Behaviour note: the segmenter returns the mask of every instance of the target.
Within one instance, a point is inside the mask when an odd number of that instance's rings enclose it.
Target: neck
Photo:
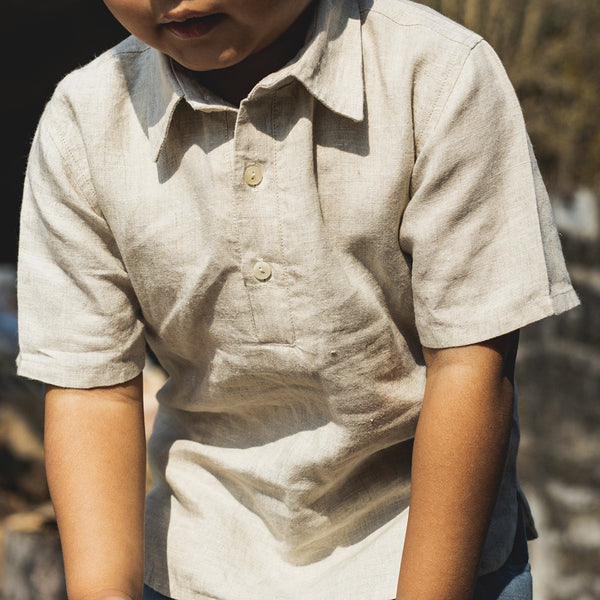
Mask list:
[[[247,97],[250,92],[259,81],[268,75],[280,69],[295,56],[305,43],[306,35],[311,24],[314,11],[314,4],[312,1],[309,6],[293,24],[274,42],[262,50],[250,56],[241,62],[228,68],[194,73],[195,77],[206,87],[235,106],[239,106],[242,100]]]

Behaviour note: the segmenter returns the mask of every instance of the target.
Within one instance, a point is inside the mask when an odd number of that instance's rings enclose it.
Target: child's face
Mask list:
[[[104,0],[105,4],[121,24],[131,33],[144,42],[166,54],[190,70],[204,71],[228,67],[240,62],[249,56],[265,48],[279,37],[300,15],[313,0]]]

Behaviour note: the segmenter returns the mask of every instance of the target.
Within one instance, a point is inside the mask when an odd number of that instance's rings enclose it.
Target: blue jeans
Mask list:
[[[532,600],[532,581],[530,569],[525,526],[520,507],[519,508],[519,516],[514,544],[511,554],[505,563],[499,570],[479,577],[476,584],[473,600]],[[144,586],[143,600],[171,600],[147,586]]]
[[[532,600],[532,580],[530,568],[525,527],[521,506],[519,504],[519,510],[516,535],[512,551],[504,565],[497,571],[478,577],[473,600]]]

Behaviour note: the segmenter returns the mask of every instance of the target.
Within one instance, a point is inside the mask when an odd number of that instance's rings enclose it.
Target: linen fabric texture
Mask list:
[[[122,383],[143,369],[147,342],[170,377],[158,395],[160,407],[148,448],[154,486],[147,499],[147,584],[176,599],[385,600],[394,596],[409,505],[411,448],[426,381],[422,347],[459,346],[493,338],[578,304],[566,271],[549,204],[514,91],[496,55],[485,41],[427,8],[402,0],[321,0],[306,45],[291,62],[259,83],[237,109],[207,91],[184,69],[132,37],[63,79],[44,111],[31,149],[22,210],[19,270],[19,374],[60,386],[87,388]],[[505,474],[478,572],[498,570],[510,553],[516,525],[518,425],[516,411]],[[263,179],[249,186],[243,174],[250,165]],[[255,265],[262,260],[271,274],[257,279]]]

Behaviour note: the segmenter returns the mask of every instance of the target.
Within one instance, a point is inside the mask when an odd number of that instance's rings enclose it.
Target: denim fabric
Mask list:
[[[527,546],[526,529],[521,507],[519,503],[519,516],[513,549],[506,562],[499,570],[482,576],[478,578],[473,600],[532,600],[532,580]]]
[[[144,585],[143,595],[142,600],[172,600],[167,597],[163,595],[146,585]]]

